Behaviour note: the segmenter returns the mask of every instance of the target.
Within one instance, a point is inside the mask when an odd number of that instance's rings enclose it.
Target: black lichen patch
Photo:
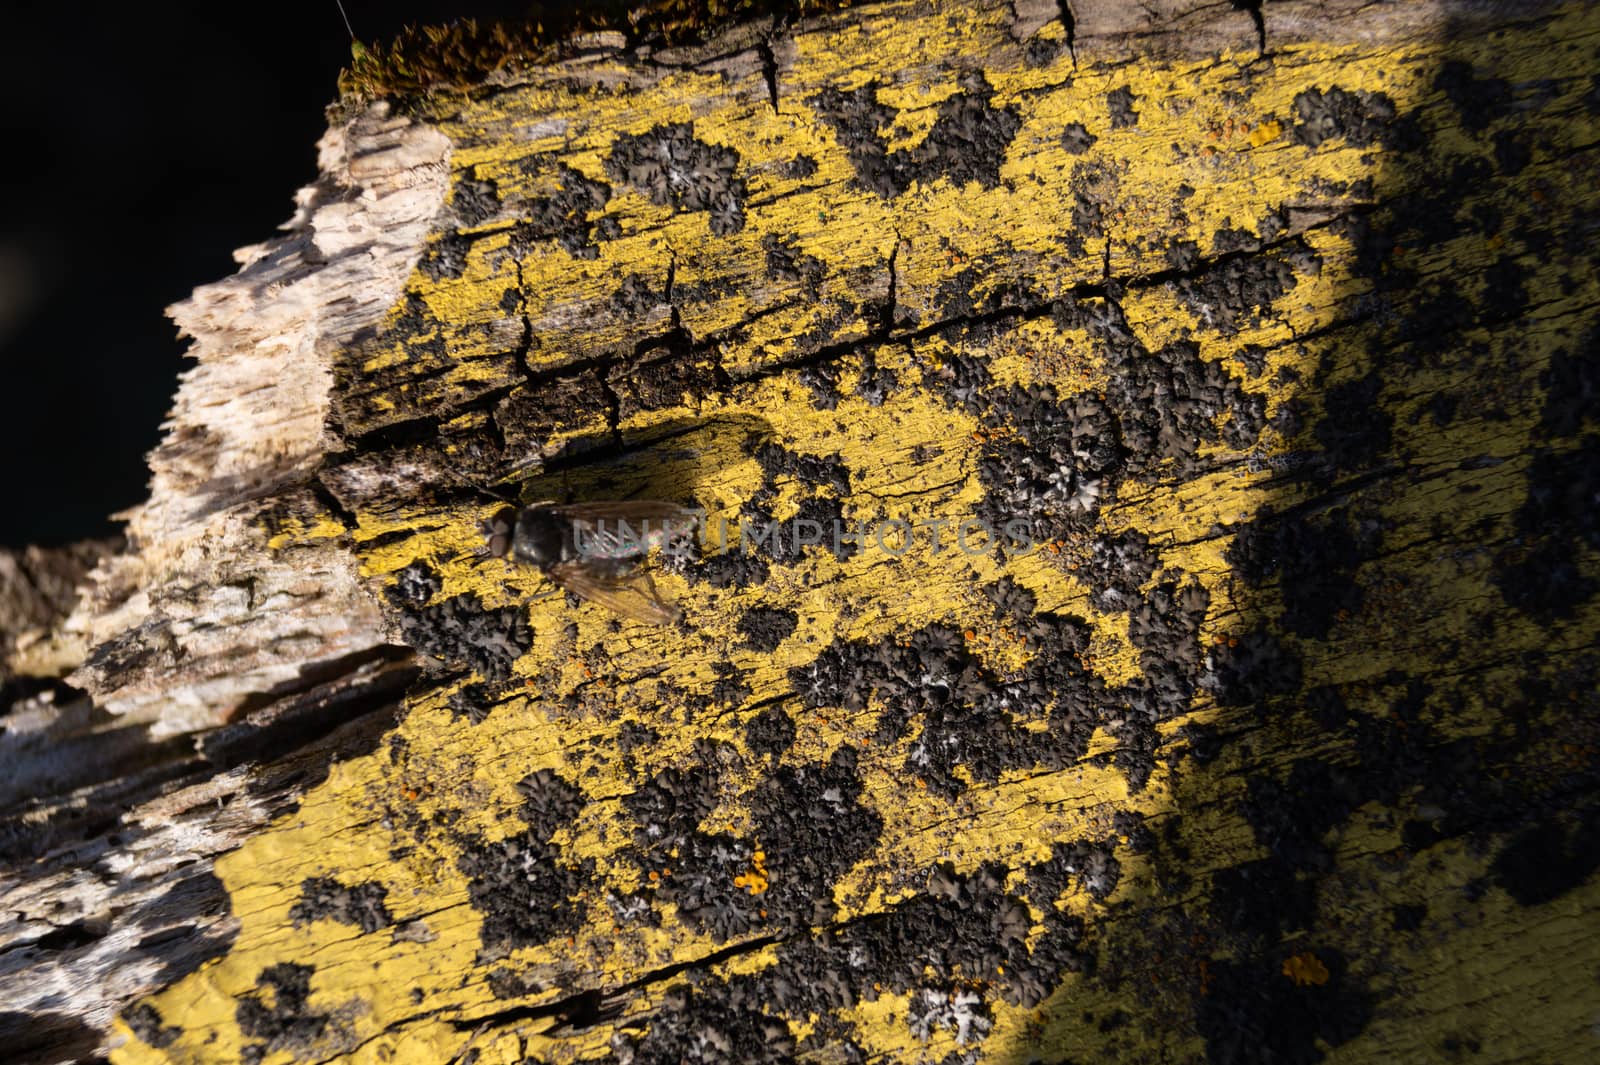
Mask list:
[[[1129,87],[1124,86],[1106,94],[1106,101],[1113,129],[1134,128],[1138,122],[1138,113],[1133,106],[1137,99]]]
[[[928,375],[929,384],[940,391],[950,405],[974,415],[981,413],[987,405],[986,392],[993,383],[993,379],[983,361],[969,354],[959,353],[944,358]],[[955,329],[946,333],[954,345],[960,347],[965,339]]]
[[[709,696],[712,705],[720,707],[736,707],[742,705],[751,695],[752,690],[747,682],[747,672],[736,667],[731,661],[722,660],[712,664],[715,677]]]
[[[1600,513],[1593,501],[1600,492],[1600,434],[1586,433],[1577,448],[1561,453],[1539,450],[1529,470],[1527,495],[1515,518],[1523,542],[1500,551],[1494,581],[1507,604],[1536,620],[1549,622],[1572,617],[1580,605],[1589,601],[1600,588],[1580,567],[1585,552],[1600,548]]]
[[[1121,699],[1101,713],[1101,722],[1118,743],[1110,761],[1122,769],[1134,791],[1144,787],[1155,768],[1157,750],[1162,743],[1156,726],[1186,711],[1201,676],[1202,661],[1197,636],[1209,603],[1209,596],[1198,582],[1169,580],[1156,585],[1129,615],[1129,637],[1139,649],[1143,676],[1113,693]]]
[[[1104,345],[1112,373],[1106,393],[1060,396],[1050,385],[990,389],[983,369],[958,357],[947,361],[932,378],[948,401],[978,415],[992,436],[983,446],[978,471],[987,491],[976,515],[997,531],[1020,521],[1035,544],[1090,529],[1102,498],[1119,479],[1191,472],[1199,464],[1199,446],[1216,441],[1240,450],[1251,446],[1265,426],[1264,400],[1246,391],[1220,362],[1200,359],[1197,344],[1181,340],[1152,353],[1140,344],[1112,301],[1062,301],[1053,306],[1054,318],[1061,328],[1083,328]]]
[[[818,166],[815,159],[809,155],[802,153],[783,165],[780,171],[783,177],[793,180],[805,180],[815,175],[818,170]]]
[[[824,364],[819,366],[807,367],[798,373],[798,378],[811,394],[813,406],[819,410],[835,410],[842,395],[839,386],[839,373],[832,365]]]
[[[1504,131],[1494,137],[1494,153],[1497,166],[1501,173],[1508,176],[1514,176],[1521,173],[1532,160],[1532,150],[1525,135],[1514,131]]]
[[[465,271],[467,259],[473,242],[471,236],[450,232],[430,242],[418,265],[419,269],[432,281],[459,278]]]
[[[952,1033],[958,1045],[981,1042],[992,1028],[993,1018],[987,1003],[973,990],[952,985],[948,987],[922,987],[913,994],[907,1009],[907,1024],[912,1034],[922,1042],[928,1042],[937,1032],[948,1031]],[[953,1052],[940,1062],[955,1065],[964,1057]]]
[[[1024,49],[1024,61],[1030,67],[1039,67],[1046,66],[1053,62],[1061,55],[1070,51],[1067,41],[1061,39],[1040,37],[1036,35],[1028,40]]]
[[[1061,140],[1062,148],[1071,154],[1083,154],[1099,139],[1089,133],[1082,123],[1068,123],[1064,128]]]
[[[596,878],[592,859],[575,866],[565,863],[562,848],[549,840],[558,830],[568,827],[584,800],[581,791],[550,770],[542,770],[524,779],[517,787],[524,799],[521,814],[530,827],[524,832],[496,842],[474,837],[463,839],[458,866],[467,879],[470,903],[484,915],[480,936],[485,957],[502,957],[516,948],[536,945],[577,929],[584,921],[584,907],[577,899]]]
[[[1213,671],[1205,680],[1206,685],[1215,691],[1219,702],[1226,706],[1260,706],[1266,699],[1291,694],[1298,689],[1302,673],[1300,657],[1263,625],[1215,650]]]
[[[695,344],[685,331],[675,329],[632,360],[610,371],[604,379],[617,399],[616,416],[625,419],[639,412],[673,407],[688,402],[697,403],[713,393],[723,382],[716,354],[711,348]]]
[[[741,506],[735,535],[735,524],[717,531],[717,551],[684,571],[690,581],[704,581],[716,587],[747,586],[765,581],[772,565],[789,566],[803,561],[808,551],[828,550],[841,560],[855,555],[861,547],[848,536],[841,499],[849,491],[850,471],[836,456],[811,456],[789,451],[775,442],[750,440],[751,453],[763,470],[762,484]],[[802,494],[794,513],[782,519],[775,517],[775,504],[783,481],[797,482]]]
[[[1398,932],[1410,932],[1418,930],[1422,925],[1427,916],[1428,908],[1425,902],[1414,904],[1402,904],[1394,906],[1392,910],[1392,928]]]
[[[772,652],[793,633],[798,623],[798,615],[794,611],[781,608],[755,607],[745,613],[738,623],[738,631],[746,644],[756,650],[765,653]]]
[[[1549,622],[1572,617],[1578,607],[1592,598],[1597,590],[1596,582],[1581,572],[1569,544],[1557,539],[1548,539],[1528,549],[1502,551],[1494,581],[1508,605],[1536,620]]]
[[[877,407],[882,405],[899,384],[898,376],[894,371],[879,364],[874,353],[870,349],[861,356],[861,366],[857,387],[857,393],[869,406]]]
[[[890,152],[881,132],[891,127],[898,113],[879,102],[876,82],[846,93],[830,86],[810,101],[824,121],[836,131],[855,169],[858,183],[885,198],[897,196],[916,183],[928,184],[943,176],[958,187],[974,181],[984,188],[996,187],[1007,150],[1021,125],[1020,112],[1013,106],[993,107],[994,90],[980,72],[963,76],[960,91],[941,102],[938,115],[922,143]]]
[[[387,892],[381,884],[370,882],[347,886],[329,877],[310,877],[302,882],[301,899],[292,906],[289,912],[290,921],[297,926],[321,919],[326,919],[358,927],[365,933],[374,932],[394,922],[386,903]]]
[[[846,467],[836,453],[825,456],[798,453],[766,440],[755,448],[755,461],[762,467],[763,491],[770,491],[778,485],[778,478],[791,477],[804,485],[825,486],[841,494],[850,493],[850,467]]]
[[[654,886],[656,897],[676,905],[680,919],[721,943],[746,933],[762,921],[763,904],[758,895],[759,881],[747,880],[760,869],[753,842],[725,833],[707,834],[698,825],[715,807],[718,754],[702,750],[700,764],[687,769],[670,767],[655,774],[643,787],[622,801],[639,826],[634,836],[638,852],[633,856],[643,881]]]
[[[137,1038],[154,1048],[161,1049],[171,1045],[181,1034],[181,1030],[175,1027],[165,1025],[159,1012],[153,1005],[147,1002],[142,1002],[128,1009],[123,1015],[123,1019]]]
[[[1027,867],[1028,894],[1036,908],[1045,911],[1070,887],[1079,887],[1097,901],[1103,900],[1115,890],[1121,880],[1121,864],[1110,841],[1077,841],[1056,843],[1050,858]]]
[[[599,256],[598,241],[620,237],[618,223],[612,218],[590,219],[602,211],[610,199],[611,189],[606,183],[591,179],[569,166],[561,164],[558,190],[555,194],[534,200],[512,233],[511,248],[514,254],[525,255],[536,241],[554,240],[575,259],[593,260]]]
[[[741,537],[738,553],[759,562],[783,566],[796,565],[804,560],[808,551],[829,551],[840,560],[853,556],[861,549],[860,544],[841,534],[847,529],[840,500],[831,496],[813,495],[802,500],[792,516],[782,519],[775,518],[771,510],[752,500],[741,506]],[[842,530],[836,538],[835,530]]]
[[[1299,875],[1294,864],[1276,855],[1219,870],[1211,875],[1211,912],[1218,922],[1234,936],[1257,945],[1273,945],[1287,931],[1305,928],[1315,919],[1315,881]]]
[[[1173,281],[1174,290],[1187,309],[1198,319],[1201,326],[1225,336],[1235,335],[1244,328],[1257,326],[1278,300],[1295,286],[1297,269],[1315,269],[1319,264],[1307,245],[1297,239],[1267,253],[1228,255],[1190,276],[1181,276]]]
[[[707,211],[712,234],[722,236],[738,232],[744,228],[746,187],[743,180],[733,177],[740,163],[740,152],[730,147],[710,144],[695,138],[692,122],[661,125],[645,132],[618,137],[605,164],[607,175],[615,182],[627,184],[659,206],[670,206],[676,211]]]
[[[478,225],[496,216],[501,208],[501,199],[497,182],[492,179],[484,179],[473,176],[458,180],[454,188],[452,204],[463,225],[469,227]]]
[[[436,570],[424,562],[416,561],[396,573],[394,584],[390,592],[391,600],[409,607],[418,608],[426,605],[443,587],[442,579]]]
[[[1453,283],[1436,286],[1417,286],[1413,291],[1409,312],[1399,324],[1395,336],[1406,347],[1403,356],[1412,365],[1448,352],[1456,346],[1460,331],[1472,325],[1477,307],[1460,293]],[[1484,318],[1495,317],[1510,301],[1501,294],[1491,291],[1484,307]]]
[[[767,276],[776,281],[801,283],[805,291],[814,298],[820,293],[821,283],[826,273],[825,263],[814,256],[801,252],[790,243],[777,235],[770,233],[763,237],[762,244],[765,255],[765,267]]]
[[[545,450],[551,438],[604,422],[610,413],[609,389],[597,371],[586,371],[541,382],[537,387],[520,387],[504,399],[494,411],[495,421],[505,434],[506,454],[518,463],[548,457]],[[601,446],[596,438],[581,437],[561,450],[561,458],[574,458],[585,449]]]
[[[1472,64],[1463,60],[1452,59],[1444,62],[1435,77],[1433,87],[1444,94],[1455,108],[1462,127],[1473,132],[1481,132],[1497,119],[1509,113],[1512,102],[1511,86],[1503,79],[1493,77],[1475,78]]]
[[[1097,608],[1107,612],[1130,609],[1139,602],[1140,587],[1156,572],[1159,562],[1147,536],[1131,528],[1113,536],[1101,536],[1095,540],[1088,557],[1080,564],[1080,574],[1093,588],[1092,601]]]
[[[857,771],[857,753],[847,746],[836,750],[827,763],[801,766],[781,766],[758,784],[749,800],[758,838],[763,845],[769,886],[760,895],[769,922],[788,932],[830,922],[833,914],[832,891],[835,881],[870,853],[881,835],[882,817],[862,801],[863,783]]]
[[[846,1007],[884,992],[904,992],[929,986],[948,989],[954,981],[978,979],[968,986],[1029,1008],[1047,997],[1068,974],[1087,968],[1091,960],[1082,945],[1083,922],[1050,906],[1043,906],[1043,930],[1031,951],[1026,941],[1035,920],[1024,898],[1003,889],[1008,869],[1000,863],[986,863],[969,875],[958,873],[947,863],[930,870],[926,892],[881,915],[857,921],[819,937],[791,940],[779,946],[779,963],[754,978],[766,996],[788,1014],[801,1016]]]
[[[1024,633],[1036,655],[1022,678],[1002,680],[966,651],[961,634],[943,625],[930,625],[906,637],[834,642],[809,664],[791,669],[790,681],[807,707],[861,710],[872,704],[880,709],[877,734],[881,742],[896,742],[921,725],[907,752],[906,771],[924,780],[930,791],[950,798],[967,788],[957,768],[973,779],[992,784],[1006,768],[1063,767],[1082,755],[1097,720],[1095,707],[1102,705],[1102,683],[1085,670],[1078,655],[1087,646],[1088,630],[1080,618],[1034,615]],[[1047,726],[1039,732],[1023,726],[1029,721],[1043,721]]]
[[[985,397],[989,404],[981,419],[986,427],[997,431],[994,439],[984,444],[978,470],[987,492],[974,515],[998,533],[1015,521],[1034,543],[1058,538],[1072,528],[1087,527],[1098,511],[1106,479],[1118,472],[1123,460],[1115,419],[1105,403],[1093,395],[1083,394],[1062,398],[1049,385],[1013,386]]]
[[[1245,344],[1234,353],[1234,357],[1245,369],[1247,375],[1251,378],[1259,377],[1266,370],[1266,349],[1256,344]]]
[[[474,592],[428,605],[418,606],[411,596],[414,592],[401,590],[398,584],[388,590],[390,601],[398,610],[402,637],[409,646],[450,666],[472,669],[490,681],[502,681],[509,677],[513,663],[532,646],[533,634],[519,607],[488,609]]]
[[[1354,568],[1380,548],[1374,536],[1357,536],[1346,511],[1339,508],[1317,516],[1277,515],[1266,506],[1257,516],[1240,529],[1227,554],[1228,560],[1247,585],[1255,588],[1276,577],[1284,627],[1298,636],[1325,639],[1338,617],[1356,614],[1363,605],[1363,592],[1354,577]]]
[[[665,293],[657,290],[648,278],[638,274],[629,274],[622,282],[609,300],[609,306],[617,313],[638,317],[666,302]]]
[[[730,549],[719,551],[699,561],[686,575],[692,581],[702,581],[715,588],[750,587],[765,584],[771,570],[765,559],[730,545]]]
[[[1546,390],[1546,398],[1541,414],[1541,428],[1548,435],[1562,437],[1574,435],[1588,422],[1600,421],[1600,325],[1588,330],[1575,351],[1559,350],[1552,355],[1549,366],[1540,376],[1540,383]]]
[[[745,728],[745,743],[752,752],[777,759],[792,745],[796,735],[796,728],[789,714],[776,704],[762,709],[747,722]]]
[[[1284,781],[1265,775],[1251,777],[1247,783],[1248,796],[1239,807],[1251,827],[1257,840],[1276,858],[1297,869],[1325,869],[1331,857],[1323,840],[1329,830],[1345,821],[1361,801],[1363,782],[1357,774],[1313,756],[1295,760]],[[1308,921],[1303,918],[1298,923],[1303,926]]]
[[[790,477],[806,485],[828,488],[841,495],[849,493],[850,473],[837,453],[827,456],[806,455],[789,450],[774,442],[766,441],[757,445],[753,454],[763,473],[762,493],[769,493],[777,487],[780,478]]]
[[[253,1055],[256,1059],[281,1050],[289,1051],[297,1056],[313,1047],[326,1031],[331,1019],[329,1014],[312,1010],[308,1004],[313,967],[294,963],[278,963],[262,970],[258,977],[256,990],[243,996],[236,1007],[236,1019],[243,1036],[262,1041]],[[245,1050],[248,1058],[252,1048],[247,1046]]]
[[[517,784],[516,789],[523,799],[519,814],[529,827],[529,831],[537,838],[548,839],[562,829],[570,826],[585,804],[585,797],[579,789],[561,777],[553,770],[546,768],[530,774]]]
[[[929,1035],[945,1029],[970,1046],[988,1035],[994,999],[1031,1007],[1044,1000],[1069,973],[1091,969],[1093,957],[1084,943],[1084,923],[1039,899],[1059,893],[1060,884],[1077,875],[1050,864],[1029,871],[1026,896],[1004,890],[1008,868],[992,862],[966,875],[946,863],[929,870],[926,891],[884,913],[862,917],[819,934],[792,936],[779,942],[777,963],[766,969],[717,981],[704,978],[668,993],[646,1033],[629,1041],[636,1061],[676,1062],[684,1059],[726,1061],[793,1060],[794,1047],[785,1019],[810,1020],[815,1029],[799,1050],[824,1048],[850,1062],[867,1060],[851,1026],[834,1012],[887,993],[911,993],[913,1034]],[[1026,942],[1036,922],[1027,899],[1043,912],[1042,929],[1031,951]]]
[[[1600,866],[1600,828],[1588,817],[1575,817],[1541,823],[1525,829],[1506,842],[1494,858],[1491,869],[1495,879],[1521,906],[1535,905],[1556,899],[1586,881]]]
[[[491,686],[486,684],[468,684],[450,693],[446,705],[456,719],[464,719],[472,725],[481,724],[489,715],[495,703],[494,692]]]
[[[1418,137],[1415,120],[1400,118],[1393,100],[1382,92],[1352,92],[1335,87],[1328,90],[1312,89],[1299,93],[1293,103],[1296,119],[1291,133],[1297,142],[1313,149],[1333,139],[1341,138],[1353,147],[1366,147],[1378,144],[1399,148],[1410,147]]]
[[[631,756],[634,751],[651,747],[660,741],[660,733],[649,726],[637,721],[629,720],[622,723],[617,732],[617,745],[622,754]]]
[[[785,1020],[767,1014],[768,1006],[746,980],[736,980],[698,990],[682,983],[667,990],[645,1033],[633,1039],[624,1038],[629,1060],[640,1065],[679,1065],[684,1062],[706,1062],[712,1065],[750,1065],[795,1061],[795,1042]]]
[[[1323,416],[1313,428],[1313,436],[1325,450],[1330,471],[1355,471],[1367,466],[1388,449],[1393,437],[1393,416],[1378,403],[1383,386],[1382,377],[1376,368],[1360,378],[1328,387],[1323,396]]]
[[[1037,603],[1037,598],[1034,593],[1009,576],[1004,576],[982,590],[994,605],[997,617],[1011,619],[1018,622],[1026,622],[1032,615]]]
[[[1265,425],[1264,402],[1261,397],[1245,390],[1220,361],[1200,360],[1198,346],[1190,341],[1176,341],[1144,358],[1127,360],[1120,365],[1107,399],[1115,405],[1120,431],[1121,446],[1127,453],[1127,470],[1136,477],[1158,473],[1167,462],[1183,472],[1191,472],[1197,467],[1199,444],[1219,442],[1238,451],[1254,444]]]

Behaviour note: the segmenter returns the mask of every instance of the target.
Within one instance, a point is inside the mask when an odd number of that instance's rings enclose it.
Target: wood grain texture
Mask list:
[[[147,504],[64,632],[90,650],[16,762],[61,739],[118,733],[124,762],[13,806],[0,980],[42,1049],[110,1045],[113,1061],[1172,1061],[1583,1060],[1596,1052],[1596,547],[1595,17],[1577,5],[1283,4],[1252,14],[1210,5],[873,5],[790,25],[748,24],[699,47],[626,50],[607,39],[481,87],[354,109],[324,139],[324,172],[285,237],[243,255],[244,269],[177,309],[197,348]],[[529,499],[665,498],[705,508],[709,533],[691,562],[665,562],[659,580],[686,612],[677,628],[646,627],[564,599],[542,576],[475,558],[496,484]],[[970,520],[1025,523],[1027,549],[961,543]]]

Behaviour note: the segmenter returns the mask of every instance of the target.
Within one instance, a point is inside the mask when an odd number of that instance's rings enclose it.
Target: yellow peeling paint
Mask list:
[[[615,187],[603,213],[621,228],[586,261],[546,239],[519,257],[495,222],[478,228],[459,278],[414,275],[389,324],[419,306],[437,327],[405,336],[380,330],[352,361],[377,385],[344,415],[347,430],[371,429],[525,381],[512,350],[525,313],[534,342],[524,361],[535,374],[631,352],[669,324],[666,307],[645,313],[650,335],[603,309],[625,277],[660,286],[671,269],[679,326],[695,339],[720,338],[720,369],[741,383],[670,409],[625,413],[619,429],[632,439],[680,419],[694,426],[671,443],[684,454],[576,469],[520,486],[525,499],[650,493],[698,500],[712,518],[733,519],[762,479],[745,441],[751,430],[800,454],[838,457],[851,473],[845,519],[967,519],[984,493],[977,466],[985,427],[942,400],[930,381],[956,355],[981,354],[998,383],[1047,384],[1062,393],[1104,390],[1108,368],[1089,336],[1041,318],[999,323],[983,343],[935,333],[871,344],[893,257],[898,330],[928,326],[969,269],[974,300],[1019,277],[1053,297],[1103,279],[1107,241],[1068,252],[1078,191],[1104,194],[1111,274],[1128,280],[1162,273],[1168,241],[1193,240],[1207,253],[1218,228],[1252,229],[1281,204],[1316,212],[1320,190],[1376,177],[1388,159],[1380,148],[1331,144],[1313,153],[1289,137],[1297,93],[1336,85],[1446,114],[1429,79],[1438,44],[1292,45],[1253,69],[1254,46],[1207,61],[1089,60],[986,70],[995,107],[1014,107],[1021,121],[992,189],[938,177],[889,200],[858,188],[846,148],[808,101],[828,85],[847,91],[876,82],[899,119],[881,134],[891,150],[920,144],[957,79],[1006,41],[1009,4],[865,10],[848,30],[799,38],[775,114],[757,74],[731,84],[703,72],[653,71],[645,92],[592,91],[551,80],[441,104],[433,121],[456,141],[457,178],[495,179],[505,203],[554,194],[557,161]],[[1112,688],[1140,675],[1126,614],[1098,611],[1074,569],[1074,544],[1049,544],[1009,565],[916,542],[898,559],[874,548],[842,560],[820,551],[756,588],[722,591],[662,576],[689,623],[684,631],[620,624],[596,606],[571,608],[543,576],[473,559],[488,506],[421,508],[278,530],[271,547],[347,533],[375,590],[421,559],[443,576],[436,603],[473,592],[489,607],[525,608],[535,643],[514,667],[520,687],[476,725],[449,709],[452,690],[421,690],[385,744],[332,770],[295,810],[216,864],[241,927],[229,953],[147,1000],[178,1036],[159,1050],[127,1031],[117,1063],[234,1060],[255,1040],[240,1028],[239,1004],[276,963],[315,964],[309,1006],[331,1018],[314,1045],[268,1051],[262,1061],[581,1061],[604,1056],[619,1025],[644,1025],[661,986],[641,988],[622,1019],[587,1031],[554,1031],[552,1018],[478,1021],[724,950],[661,906],[662,925],[617,928],[603,898],[578,898],[586,922],[571,938],[487,959],[459,863],[462,837],[503,839],[522,831],[515,782],[544,767],[579,782],[589,801],[557,842],[620,892],[649,885],[616,855],[633,837],[621,799],[639,785],[616,757],[624,720],[654,727],[660,740],[638,756],[646,774],[687,760],[697,739],[720,740],[742,754],[707,821],[760,847],[746,800],[765,763],[745,746],[746,710],[719,706],[686,720],[682,693],[710,693],[721,659],[747,671],[752,702],[788,694],[788,674],[837,638],[874,639],[945,621],[996,671],[1019,668],[1029,654],[978,591],[1005,573],[1035,593],[1039,609],[1083,615],[1094,633],[1083,663]],[[1196,875],[1259,855],[1259,845],[1167,758],[1141,792],[1103,758],[1117,743],[1102,731],[1081,763],[1053,772],[1012,773],[951,803],[902,771],[909,740],[875,747],[873,710],[799,713],[787,764],[824,760],[843,743],[857,747],[868,803],[886,822],[876,851],[834,885],[842,920],[875,915],[912,895],[931,864],[1042,861],[1054,839],[1115,838],[1114,814],[1134,810],[1156,825],[1178,810],[1209,845],[1194,857]],[[1229,578],[1227,527],[1303,494],[1270,468],[1295,461],[1293,441],[1270,432],[1250,455],[1207,448],[1208,474],[1125,486],[1102,503],[1101,532],[1139,531],[1212,594],[1201,640],[1212,649],[1237,639],[1251,604]],[[1168,286],[1131,287],[1121,301],[1131,327],[1149,350],[1189,337],[1208,361],[1260,344],[1266,371],[1243,381],[1277,415],[1329,355],[1312,338],[1363,292],[1346,235],[1314,223],[1303,238],[1321,262],[1260,320],[1224,337]],[[1194,1029],[1156,1023],[1145,996],[1197,976],[1192,958],[1151,952],[1141,987],[1118,997],[1073,975],[1037,1010],[996,1004],[980,1061],[1020,1063],[1042,1038],[1086,1060],[1190,1059],[1203,1051]],[[1466,558],[1408,568],[1428,578],[1399,588],[1379,565],[1369,575],[1371,610],[1334,628],[1335,648],[1359,625],[1380,626],[1382,655],[1308,658],[1306,683],[1369,684],[1442,639],[1477,640],[1457,597],[1483,594],[1486,560]],[[705,212],[675,213],[608,179],[603,161],[617,136],[692,120],[697,139],[737,149],[749,197],[743,230],[713,239]],[[1477,484],[1459,506],[1501,520],[1527,474],[1521,441],[1537,412],[1525,402],[1510,423],[1475,422],[1469,397],[1461,436],[1418,440],[1407,461],[1443,465],[1480,450],[1505,453],[1505,465],[1440,475],[1440,491]],[[296,926],[289,915],[308,876],[382,884],[395,925],[369,934],[326,919]],[[847,1010],[866,1047],[890,1060],[935,1061],[960,1048],[949,1030],[919,1044],[905,1023],[909,994],[884,994]],[[1494,895],[1463,935],[1492,954],[1509,926],[1530,956],[1557,943],[1600,899],[1587,887],[1546,923],[1528,922]],[[1421,975],[1419,1005],[1457,1016],[1482,957],[1438,956],[1410,941],[1389,945],[1386,964]],[[1508,41],[1455,46],[1565,77],[1579,60],[1552,43],[1594,32],[1579,12]],[[816,336],[859,347],[836,361],[843,399],[820,412],[794,363]],[[1365,1062],[1412,1042],[1419,1060],[1440,1038],[1387,1015],[1336,1057]],[[799,628],[770,656],[748,649],[733,626],[756,603],[795,609]],[[1481,872],[1485,857],[1462,850],[1403,874],[1418,894]],[[768,237],[824,264],[816,291],[766,276]],[[1576,1009],[1562,1012],[1550,1038],[1493,1042],[1494,1061],[1581,1045]],[[1354,827],[1342,845],[1352,867],[1382,878],[1383,830]],[[1409,266],[1430,273],[1504,253],[1466,236]],[[1386,394],[1400,425],[1449,374],[1433,368]],[[1113,921],[1132,887],[1105,901],[1075,894],[1059,903],[1092,923]],[[1546,645],[1536,625],[1507,617],[1497,637],[1505,656]],[[900,381],[878,407],[856,393],[867,355]],[[1137,127],[1113,130],[1104,96],[1126,85],[1136,98]],[[1394,498],[1385,518],[1420,538],[1425,509],[1415,496]],[[1536,361],[1570,338],[1532,322],[1516,342]],[[497,999],[487,978],[501,964],[531,979],[527,995]],[[605,416],[576,413],[551,444],[600,435]],[[1552,319],[1597,296],[1594,279],[1540,309]],[[1524,183],[1557,195],[1582,178],[1539,167]],[[1204,694],[1164,735],[1223,716]],[[732,957],[722,971],[754,971],[777,963],[771,947]],[[1078,1020],[1117,1008],[1144,1020],[1113,1032]],[[771,887],[759,862],[726,887],[756,897]],[[1069,153],[1060,132],[1077,121],[1097,140],[1084,155]],[[641,77],[623,64],[602,62],[590,73],[614,84]],[[792,514],[796,487],[779,481],[776,514]],[[1463,734],[1493,714],[1489,703],[1463,711]],[[1359,351],[1332,354],[1334,373],[1356,373]],[[814,175],[786,176],[797,155],[815,160]],[[1142,859],[1125,854],[1125,885],[1139,882]],[[1509,247],[1532,272],[1544,268],[1531,250]]]

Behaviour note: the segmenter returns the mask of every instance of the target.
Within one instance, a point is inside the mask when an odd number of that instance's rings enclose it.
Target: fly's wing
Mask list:
[[[574,521],[630,523],[636,526],[647,523],[653,528],[670,523],[679,526],[691,524],[699,519],[701,511],[670,502],[655,500],[624,500],[620,501],[594,501],[550,506],[545,509],[555,514]]]
[[[692,533],[703,512],[669,502],[652,500],[586,502],[547,507],[549,512],[573,524],[579,530],[581,554],[608,558],[630,558],[642,555],[677,536]]]
[[[677,621],[682,613],[663,599],[648,573],[640,572],[613,574],[600,571],[593,565],[577,559],[551,567],[546,571],[552,580],[582,598],[605,607],[620,615],[654,625],[667,625]]]

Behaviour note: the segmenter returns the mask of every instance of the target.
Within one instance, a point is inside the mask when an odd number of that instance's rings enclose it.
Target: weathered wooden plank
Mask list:
[[[324,142],[331,178],[305,198],[300,228],[190,306],[199,352],[137,538],[69,628],[101,646],[74,681],[152,733],[209,727],[179,789],[133,817],[207,838],[138,837],[213,878],[204,965],[105,978],[131,926],[116,901],[151,876],[97,874],[49,838],[10,887],[11,943],[53,942],[3,953],[19,1006],[100,1025],[117,1010],[115,1060],[1283,1060],[1584,1059],[1595,1043],[1595,525],[1594,16],[1581,7],[1406,4],[1265,6],[1265,56],[1249,12],[1211,6],[1033,5],[881,5],[676,50],[592,50],[459,91],[363,110]],[[686,622],[654,629],[565,601],[543,577],[475,560],[490,484],[515,466],[523,498],[671,497],[727,522],[913,523],[913,543],[743,544],[662,574]],[[240,766],[271,736],[292,748],[344,706],[343,761],[300,749],[294,770]],[[970,519],[1026,520],[1032,551],[964,551],[954,530]],[[388,732],[387,701],[415,667],[374,652],[387,640],[427,667]],[[219,825],[196,800],[220,790],[241,812]],[[68,979],[92,982],[97,1012],[67,1008]],[[50,920],[29,897],[74,900]],[[288,356],[321,384],[279,376]]]

